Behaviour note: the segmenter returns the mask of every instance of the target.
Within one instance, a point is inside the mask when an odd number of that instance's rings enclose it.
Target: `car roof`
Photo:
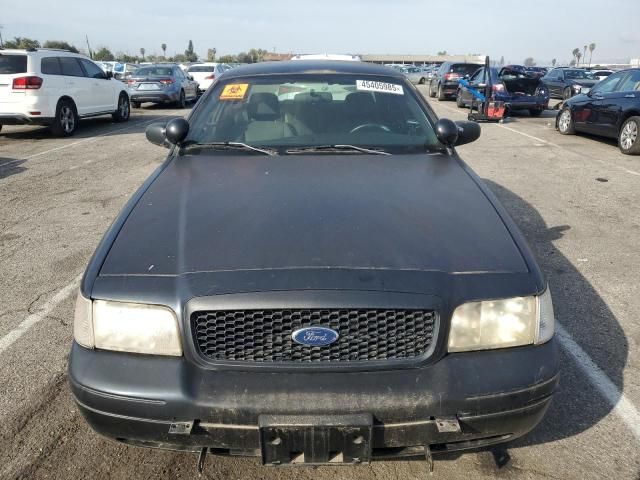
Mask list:
[[[299,60],[297,61],[284,61],[264,62],[240,66],[228,71],[224,74],[225,78],[259,75],[296,74],[330,73],[334,74],[377,75],[401,78],[405,78],[401,72],[389,67],[362,62],[323,60]]]
[[[171,63],[156,63],[152,64],[140,64],[140,68],[144,68],[149,67],[151,68],[156,67],[179,67],[178,65]]]
[[[63,56],[73,56],[85,58],[89,59],[89,57],[83,54],[71,52],[71,51],[63,49],[48,48],[26,49],[6,49],[2,48],[4,49],[0,49],[0,54],[12,54],[37,55],[50,55],[53,53]]]

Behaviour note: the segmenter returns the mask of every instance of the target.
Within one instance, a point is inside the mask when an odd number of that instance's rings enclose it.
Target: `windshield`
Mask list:
[[[164,76],[164,77],[172,75],[172,67],[143,67],[138,69],[135,73],[136,76]]]
[[[199,66],[194,66],[190,67],[188,71],[189,73],[200,72],[214,72],[216,67],[215,65],[197,65]]]
[[[582,70],[564,70],[564,72],[565,78],[570,79],[592,79],[594,78],[591,72]]]
[[[336,145],[348,145],[366,148],[378,148],[395,153],[407,153],[432,149],[441,150],[442,146],[437,140],[431,123],[413,91],[405,82],[396,78],[330,74],[318,75],[305,74],[292,76],[277,75],[235,79],[215,85],[211,94],[207,95],[190,119],[190,129],[187,141],[191,143],[240,142],[254,146],[275,148],[281,152],[291,148]]]
[[[0,53],[0,74],[14,74],[25,73],[27,70],[27,55],[4,55]]]
[[[481,67],[481,65],[473,64],[452,64],[449,70],[450,73],[456,73],[462,75],[470,75],[474,73],[477,69]]]

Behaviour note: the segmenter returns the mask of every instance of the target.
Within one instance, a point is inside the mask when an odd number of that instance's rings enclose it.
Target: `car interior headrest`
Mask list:
[[[293,97],[295,102],[331,102],[333,99],[331,92],[317,92],[313,91],[311,92],[305,92],[297,94]]]
[[[250,97],[248,105],[248,114],[250,119],[260,121],[272,121],[280,118],[280,106],[278,98],[275,94],[266,92],[258,92],[260,93],[255,93]]]
[[[368,92],[352,92],[346,96],[345,100],[345,104],[348,108],[348,112],[367,112],[373,110],[375,107],[375,102],[374,98],[372,94]]]

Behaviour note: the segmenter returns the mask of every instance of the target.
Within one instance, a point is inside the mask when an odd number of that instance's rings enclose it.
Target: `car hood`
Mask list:
[[[201,154],[175,157],[153,182],[132,210],[112,245],[99,275],[178,275],[199,272],[306,269],[369,269],[459,272],[528,272],[527,266],[511,235],[494,207],[458,159],[443,154],[425,155],[296,155],[280,156]]]

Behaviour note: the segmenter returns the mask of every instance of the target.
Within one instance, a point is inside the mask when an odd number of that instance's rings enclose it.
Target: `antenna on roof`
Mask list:
[[[93,59],[93,55],[91,49],[88,38],[88,36],[86,33],[86,41],[88,49],[89,56],[92,60]]]

